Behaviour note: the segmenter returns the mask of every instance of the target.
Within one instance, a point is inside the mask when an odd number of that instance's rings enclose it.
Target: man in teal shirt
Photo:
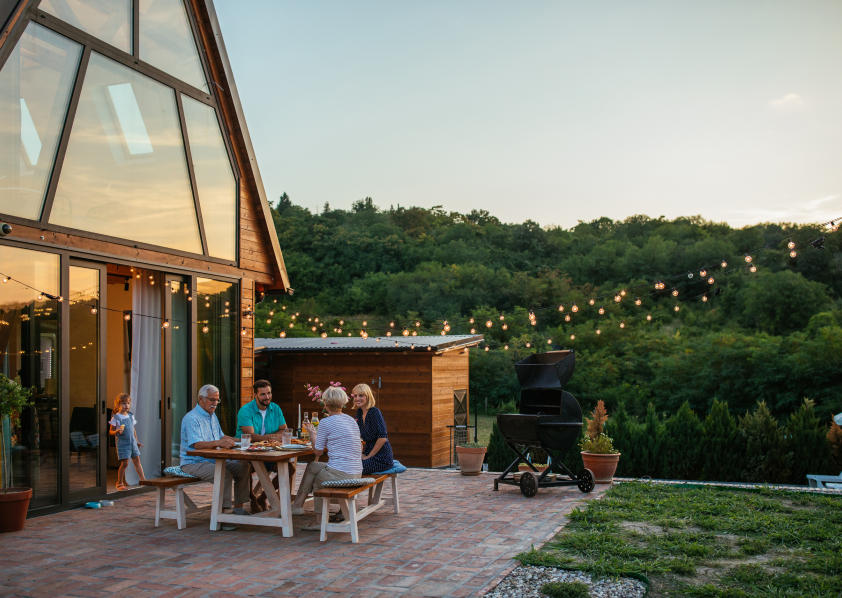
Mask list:
[[[252,442],[269,440],[271,435],[278,434],[282,430],[287,428],[282,411],[278,405],[272,402],[271,384],[265,380],[258,380],[253,384],[254,400],[245,405],[239,410],[237,418],[238,425],[236,435],[239,439],[242,434],[250,434]],[[267,498],[264,490],[259,498],[254,495],[252,488],[250,490],[251,512],[259,512],[267,509]],[[290,488],[293,488],[296,470],[294,462],[290,462]],[[277,471],[274,463],[264,463],[269,471]],[[277,490],[279,485],[276,475],[272,482]]]

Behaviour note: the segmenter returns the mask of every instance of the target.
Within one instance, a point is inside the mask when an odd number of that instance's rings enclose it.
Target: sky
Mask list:
[[[272,202],[285,191],[295,203],[320,213],[324,204],[343,209],[369,195],[379,207],[442,206],[449,211],[487,210],[502,220],[568,227],[604,216],[617,220],[636,214],[672,217],[695,215],[740,227],[761,222],[820,222],[842,215],[842,2],[812,0],[634,1],[356,0],[352,1],[217,0],[215,4],[267,194]]]

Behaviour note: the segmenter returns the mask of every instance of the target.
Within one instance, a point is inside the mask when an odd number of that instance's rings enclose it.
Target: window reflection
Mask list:
[[[202,249],[174,93],[172,89],[96,53],[92,53],[82,90],[50,218],[52,224],[123,238],[200,254]]]
[[[37,24],[30,23],[0,72],[0,190],[0,213],[36,220],[40,218],[44,200],[82,51],[80,45]]]
[[[209,252],[210,256],[232,260],[236,260],[236,231],[233,225],[237,220],[236,199],[237,188],[214,108],[182,95],[184,112],[198,192]]]
[[[0,369],[8,378],[15,379],[25,387],[34,387],[31,406],[23,409],[18,426],[10,427],[9,419],[0,423],[3,427],[3,453],[10,457],[5,461],[11,469],[12,486],[33,488],[30,509],[58,504],[59,500],[58,476],[60,469],[58,378],[60,370],[58,357],[59,339],[59,303],[46,297],[39,301],[37,292],[14,281],[19,280],[46,293],[59,296],[59,258],[55,255],[0,245],[0,263],[3,275],[12,278],[8,283],[0,283]]]
[[[132,53],[131,33],[132,5],[131,0],[41,0],[39,8],[49,14],[53,15],[71,25],[127,53]]]
[[[219,388],[221,402],[216,411],[223,431],[232,437],[236,432],[236,415],[239,408],[239,378],[237,370],[239,361],[238,302],[239,285],[234,283],[198,278],[197,283],[197,334],[198,338],[197,347],[198,386],[213,384]]]
[[[209,90],[201,64],[186,10],[182,0],[139,0],[140,24],[139,45],[140,59],[208,94]]]

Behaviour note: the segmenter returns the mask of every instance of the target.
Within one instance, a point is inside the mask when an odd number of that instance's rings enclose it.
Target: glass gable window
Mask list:
[[[40,9],[93,36],[127,53],[132,54],[131,24],[132,20],[132,0],[42,0],[39,5]]]
[[[184,4],[182,0],[138,0],[140,4],[139,43],[140,59],[189,84],[208,93],[209,89],[201,64],[197,48]]]
[[[100,234],[124,238],[194,253],[203,253],[174,92],[170,88],[96,53],[92,53],[81,94],[50,218],[50,223]]]
[[[80,45],[37,24],[30,23],[0,72],[0,150],[0,213],[36,220],[40,218],[59,139],[64,125],[70,98],[82,51]]]
[[[209,254],[214,257],[231,260],[236,260],[236,229],[230,225],[237,220],[236,183],[214,108],[182,95],[183,105],[188,136]]]

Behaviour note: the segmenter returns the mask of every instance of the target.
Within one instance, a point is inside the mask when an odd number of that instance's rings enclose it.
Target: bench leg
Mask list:
[[[369,498],[368,505],[376,504],[380,502],[383,488],[383,484],[382,482],[374,487],[369,489]]]
[[[399,495],[397,481],[397,475],[393,473],[390,477],[391,479],[394,513],[399,514],[400,512],[399,499]]]
[[[330,500],[325,498],[322,502],[322,511],[321,524],[320,541],[326,541],[327,537],[326,535],[327,533],[326,527],[329,521],[329,512]]]
[[[186,518],[185,509],[184,492],[182,487],[175,488],[175,497],[176,513],[177,529],[181,530],[186,527]]]
[[[165,503],[165,488],[159,486],[157,489],[156,503],[155,520],[155,527],[160,527],[161,513],[164,509]]]
[[[352,543],[358,543],[359,540],[357,522],[357,516],[356,501],[354,497],[349,499],[343,499],[346,504],[346,507],[349,514],[349,519]]]

